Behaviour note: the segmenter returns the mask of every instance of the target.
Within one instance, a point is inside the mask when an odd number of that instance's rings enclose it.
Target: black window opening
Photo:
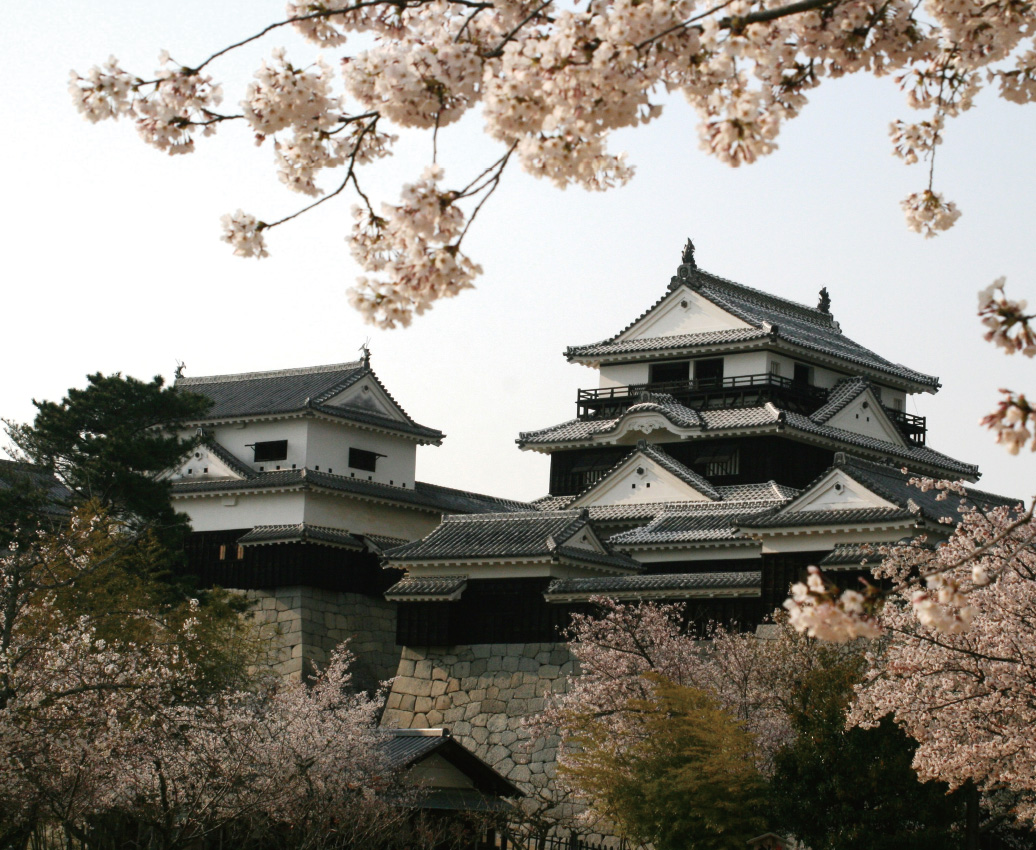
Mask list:
[[[808,385],[813,383],[813,367],[795,362],[794,367],[793,381],[797,384],[801,384]]]
[[[696,383],[699,387],[716,386],[721,386],[724,377],[723,358],[708,359],[695,361],[695,377]]]
[[[253,449],[255,462],[261,462],[283,460],[287,459],[287,440],[258,442],[254,444],[250,444]]]
[[[372,472],[376,471],[376,465],[377,459],[386,455],[370,451],[350,447],[348,463],[349,467],[355,469]]]
[[[654,384],[658,383],[685,382],[690,379],[690,362],[666,362],[649,364],[649,383]]]

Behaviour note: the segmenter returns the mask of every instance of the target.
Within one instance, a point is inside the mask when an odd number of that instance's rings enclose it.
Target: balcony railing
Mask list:
[[[685,380],[577,390],[577,415],[579,419],[588,420],[617,417],[632,405],[638,403],[645,393],[670,395],[681,404],[696,410],[755,406],[772,400],[783,408],[809,415],[828,401],[829,390],[790,378],[772,374],[756,374],[718,379]],[[926,445],[926,418],[882,406],[886,413],[909,443],[918,447]]]
[[[771,400],[778,400],[791,409],[808,414],[820,407],[827,400],[828,390],[775,374],[757,374],[723,378],[675,381],[577,390],[577,414],[580,419],[597,419],[620,415],[626,408],[638,402],[643,393],[670,395],[680,403],[693,409],[730,408],[752,406]]]
[[[889,408],[883,406],[886,413],[897,426],[909,443],[923,447],[926,443],[926,417],[909,414],[903,411]]]

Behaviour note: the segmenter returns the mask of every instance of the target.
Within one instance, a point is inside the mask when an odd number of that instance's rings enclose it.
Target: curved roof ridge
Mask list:
[[[237,381],[298,376],[348,370],[357,370],[367,366],[363,360],[335,364],[330,364],[308,367],[298,367],[275,370],[193,377],[180,377],[175,381],[175,386],[186,386],[219,383],[229,381]]]

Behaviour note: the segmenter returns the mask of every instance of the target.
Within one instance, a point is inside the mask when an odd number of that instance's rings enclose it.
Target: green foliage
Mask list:
[[[631,720],[630,734],[617,741],[613,726],[604,723],[591,711],[571,717],[576,734],[567,742],[573,747],[562,768],[563,776],[590,802],[594,810],[615,824],[627,838],[651,843],[659,850],[741,850],[748,839],[764,831],[763,811],[765,784],[754,764],[752,737],[708,693],[655,678],[653,699],[632,701],[624,708]]]
[[[172,510],[168,495],[168,485],[155,477],[173,466],[196,444],[194,439],[182,439],[173,429],[176,422],[201,416],[211,404],[205,397],[165,387],[160,375],[147,383],[118,373],[107,376],[98,373],[88,376],[86,389],[71,389],[60,403],[33,400],[38,412],[32,425],[7,422],[7,433],[16,447],[33,463],[56,476],[82,500],[94,500],[113,517],[134,530],[152,527],[174,551],[186,527],[186,518]]]
[[[790,715],[796,738],[777,754],[771,785],[773,821],[778,831],[793,834],[814,850],[948,850],[963,846],[964,801],[959,794],[949,795],[944,783],[920,783],[910,764],[916,744],[887,717],[875,729],[845,728],[847,708],[863,669],[862,653],[842,649],[832,653],[828,664],[809,671],[794,685]]]

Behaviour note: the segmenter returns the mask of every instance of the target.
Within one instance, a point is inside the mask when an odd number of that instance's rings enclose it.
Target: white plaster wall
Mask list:
[[[790,379],[794,377],[794,364],[799,363],[807,365],[813,365],[807,359],[798,359],[771,352],[767,354],[767,364],[764,371],[771,372],[770,363],[780,363],[780,376]],[[824,388],[829,388],[839,381],[849,376],[844,373],[840,373],[821,366],[814,365],[813,385]]]
[[[307,493],[304,509],[304,521],[313,525],[345,529],[353,533],[386,535],[414,541],[430,532],[441,520],[441,514],[406,509],[389,505],[370,503],[360,499],[346,498],[320,493]]]
[[[767,352],[763,351],[753,351],[724,355],[724,378],[748,375],[765,374],[769,371]]]
[[[864,393],[828,420],[827,425],[895,444],[904,445],[907,443],[899,432],[883,413],[877,409],[876,403],[869,393]]]
[[[348,425],[317,419],[310,422],[309,444],[306,455],[306,463],[309,468],[331,471],[335,474],[397,486],[405,485],[410,490],[414,486],[416,462],[416,442],[399,437],[365,430]],[[355,448],[379,453],[386,456],[378,458],[375,472],[352,469],[348,465],[349,448]]]
[[[600,369],[600,382],[599,386],[603,388],[619,386],[626,386],[647,383],[649,378],[649,366],[648,362],[638,363],[607,365],[602,365]]]
[[[209,531],[240,528],[248,528],[260,525],[298,524],[304,521],[305,511],[305,494],[300,492],[282,492],[238,495],[234,496],[212,496],[175,499],[173,505],[175,509],[188,515],[194,531]]]
[[[576,503],[577,506],[627,505],[660,502],[672,502],[705,501],[707,497],[642,455],[613,475],[610,480]],[[638,474],[637,469],[643,470],[643,474]]]

